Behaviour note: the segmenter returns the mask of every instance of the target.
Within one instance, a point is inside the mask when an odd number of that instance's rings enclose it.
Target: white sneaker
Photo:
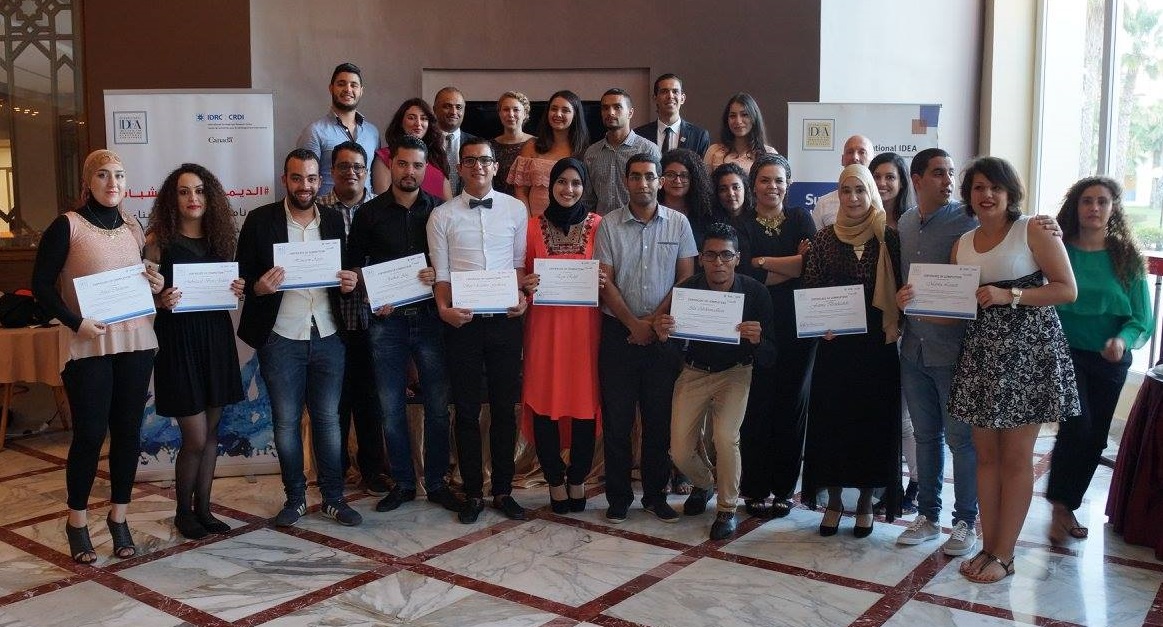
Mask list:
[[[897,537],[897,544],[906,545],[916,545],[931,540],[937,539],[940,535],[940,529],[937,525],[930,521],[923,515],[918,515],[912,523]]]
[[[976,532],[974,527],[970,527],[965,521],[957,521],[952,530],[949,539],[943,544],[942,550],[946,556],[962,556],[968,554],[975,548],[977,540]]]

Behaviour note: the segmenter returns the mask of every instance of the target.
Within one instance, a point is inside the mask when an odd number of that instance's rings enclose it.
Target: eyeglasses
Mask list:
[[[669,182],[680,181],[690,181],[690,173],[680,173],[671,171],[663,172],[662,178]]]
[[[704,262],[709,263],[713,263],[717,261],[724,263],[729,263],[739,256],[737,252],[728,250],[722,251],[705,251],[700,254],[700,259]]]
[[[477,157],[470,156],[461,158],[460,164],[469,168],[474,168],[479,166],[486,168],[498,162],[494,157],[485,156]]]
[[[627,178],[631,181],[637,183],[643,182],[643,181],[652,183],[658,180],[659,177],[653,173],[641,174],[643,173],[630,173]]]
[[[342,173],[354,173],[358,174],[367,170],[366,165],[352,163],[343,162],[335,164],[335,168]]]

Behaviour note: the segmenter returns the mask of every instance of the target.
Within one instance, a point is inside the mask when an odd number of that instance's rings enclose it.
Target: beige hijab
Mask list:
[[[83,164],[81,186],[81,202],[85,204],[91,197],[90,181],[100,167],[112,162],[123,164],[122,160],[118,154],[112,151],[104,149],[99,149],[91,152],[86,158]]]
[[[891,258],[885,242],[886,214],[872,174],[865,165],[853,164],[844,168],[838,180],[841,187],[847,178],[857,178],[865,187],[871,202],[870,209],[862,219],[856,220],[847,217],[842,207],[837,215],[834,229],[840,241],[853,246],[860,246],[875,237],[880,244],[875,275],[875,284],[872,304],[883,312],[882,325],[886,338],[886,343],[895,342],[899,337],[899,313],[895,300],[897,286],[891,263]]]

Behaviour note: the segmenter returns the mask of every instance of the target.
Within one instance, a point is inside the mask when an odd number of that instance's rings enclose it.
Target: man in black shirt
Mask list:
[[[680,470],[691,479],[695,487],[684,506],[684,514],[691,516],[701,514],[718,486],[717,515],[710,532],[711,540],[722,540],[734,534],[736,524],[734,518],[740,478],[739,430],[743,420],[750,388],[753,363],[769,365],[775,358],[775,344],[771,336],[773,308],[767,289],[751,277],[734,272],[739,260],[738,234],[730,225],[720,223],[709,226],[705,234],[699,261],[702,271],[674,287],[741,294],[743,298],[742,321],[736,326],[741,340],[735,344],[690,338],[685,355],[685,365],[675,384],[672,403],[671,457]],[[669,315],[676,295],[674,290],[652,325],[660,339],[684,336],[684,321]],[[716,454],[717,473],[697,450],[705,426],[704,417],[712,430]]]
[[[380,306],[369,322],[368,334],[377,389],[382,410],[384,435],[394,487],[376,506],[376,511],[391,511],[416,497],[416,483],[406,409],[408,360],[413,359],[417,365],[424,406],[424,485],[428,500],[456,512],[461,506],[446,484],[450,450],[449,391],[445,365],[441,323],[431,299],[407,304]],[[424,142],[412,137],[403,137],[392,147],[390,164],[393,184],[388,191],[364,204],[354,219],[349,240],[347,267],[358,268],[419,254],[424,254],[425,266],[418,274],[419,280],[431,286],[436,280],[429,258],[425,226],[432,211],[441,201],[419,188],[427,161],[427,150]]]

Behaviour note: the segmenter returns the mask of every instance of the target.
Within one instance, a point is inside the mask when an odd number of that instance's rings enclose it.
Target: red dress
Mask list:
[[[558,422],[562,449],[569,448],[570,419],[599,420],[596,431],[600,433],[600,400],[598,384],[598,348],[600,336],[600,312],[599,308],[537,305],[535,296],[525,315],[522,431],[527,441],[533,442],[532,421],[534,414],[547,416]],[[542,217],[532,218],[527,232],[526,273],[532,273],[535,258],[592,259],[596,234],[601,217],[591,212],[581,223],[573,225],[566,234]]]

